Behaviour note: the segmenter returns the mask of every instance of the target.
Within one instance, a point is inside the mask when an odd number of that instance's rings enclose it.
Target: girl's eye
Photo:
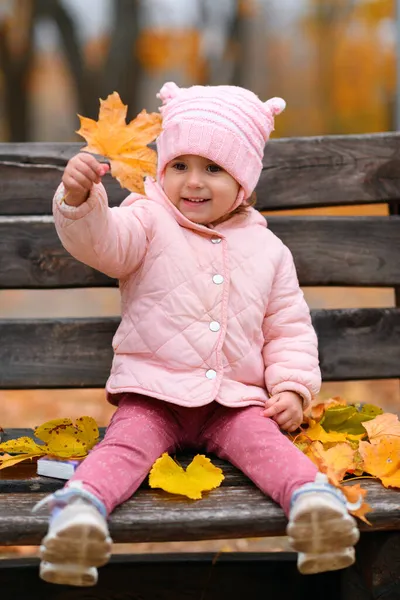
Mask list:
[[[216,173],[222,171],[222,168],[215,164],[211,164],[206,168],[212,173]]]
[[[186,169],[186,165],[183,163],[176,163],[172,165],[172,168],[179,171],[182,171]]]

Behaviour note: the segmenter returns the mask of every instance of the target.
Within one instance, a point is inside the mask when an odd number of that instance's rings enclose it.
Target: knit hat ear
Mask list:
[[[281,98],[277,97],[274,97],[265,102],[265,105],[270,112],[271,112],[273,116],[280,115],[278,114],[282,113],[286,106],[286,102]]]
[[[162,99],[160,100],[164,103],[162,104],[165,105],[177,96],[180,90],[180,88],[173,82],[166,82],[162,87],[160,91],[157,95],[157,98]]]

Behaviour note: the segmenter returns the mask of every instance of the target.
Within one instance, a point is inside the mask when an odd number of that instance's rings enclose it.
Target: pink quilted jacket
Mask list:
[[[88,201],[76,209],[60,203],[63,193],[63,185],[57,190],[54,201],[54,213],[57,232],[66,250],[77,259],[120,281],[122,320],[113,340],[114,357],[111,372],[106,387],[110,401],[116,403],[120,392],[137,392],[183,406],[202,406],[215,400],[226,406],[263,405],[269,395],[288,390],[299,392],[307,405],[321,387],[316,335],[311,324],[309,310],[299,286],[291,254],[287,248],[266,226],[265,218],[252,208],[247,218],[238,214],[215,228],[198,225],[188,220],[173,206],[157,183],[148,178],[146,182],[146,198],[133,193],[117,208],[109,209],[105,190],[101,184],[95,185]]]

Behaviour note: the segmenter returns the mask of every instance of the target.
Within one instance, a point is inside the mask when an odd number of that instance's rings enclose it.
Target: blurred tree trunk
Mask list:
[[[114,0],[115,21],[111,36],[111,41],[104,65],[98,70],[94,70],[86,66],[84,62],[83,50],[80,46],[72,18],[59,0],[36,0],[38,7],[38,14],[52,19],[58,27],[62,41],[66,57],[75,85],[79,106],[79,111],[87,117],[95,118],[98,112],[99,98],[104,98],[114,91],[118,91],[125,104],[129,106],[131,113],[136,111],[135,93],[138,83],[137,79],[138,67],[136,59],[135,47],[138,33],[138,15],[140,7],[138,0]]]
[[[235,19],[234,19],[231,37],[235,45],[235,62],[233,74],[233,85],[242,86],[253,91],[262,97],[265,93],[267,75],[266,71],[265,42],[267,23],[263,17],[261,3],[257,0],[238,0]]]
[[[6,20],[0,22],[0,63],[4,76],[5,114],[9,135],[9,141],[16,142],[30,140],[29,107],[28,92],[29,78],[33,61],[33,27],[35,7],[28,3],[16,2],[16,10],[18,19],[24,30],[14,46],[11,42],[9,33],[10,25]]]
[[[76,92],[79,112],[88,117],[97,118],[100,98],[104,98],[114,91],[118,91],[124,103],[129,105],[129,119],[138,111],[136,97],[139,84],[139,71],[135,49],[138,32],[139,0],[114,0],[115,20],[108,51],[104,62],[98,70],[85,65],[83,48],[79,42],[73,19],[60,0],[14,0],[14,28],[16,21],[21,29],[20,37],[23,41],[16,50],[13,46],[9,30],[16,37],[12,26],[6,21],[0,21],[0,66],[4,75],[6,119],[11,143],[31,140],[29,117],[29,80],[34,60],[33,30],[37,19],[47,18],[53,21],[58,28]]]

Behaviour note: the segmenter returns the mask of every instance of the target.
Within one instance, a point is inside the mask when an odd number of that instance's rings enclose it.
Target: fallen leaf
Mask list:
[[[347,484],[345,485],[338,486],[339,488],[345,496],[348,502],[355,505],[361,501],[361,505],[360,508],[353,510],[349,510],[350,513],[366,523],[366,524],[371,525],[371,524],[365,516],[368,512],[372,512],[372,508],[365,500],[366,495],[367,491],[362,488],[360,484],[355,484],[349,485]]]
[[[307,450],[306,454],[316,465],[320,471],[328,475],[329,479],[337,486],[339,485],[348,471],[352,472],[355,467],[354,457],[355,451],[348,443],[344,442],[339,443],[329,449],[325,450],[321,442],[317,441],[311,444]]]
[[[4,442],[0,444],[0,453],[23,454],[27,454],[29,455],[34,454],[36,455],[45,454],[46,452],[45,446],[41,446],[37,444],[34,440],[28,437],[19,437],[21,438],[14,439]]]
[[[362,425],[363,422],[373,420],[380,409],[369,404],[365,409],[365,411],[363,406],[359,411],[356,405],[348,405],[346,406],[334,406],[325,411],[324,415],[320,422],[320,423],[325,430],[329,432],[337,432],[346,433],[354,435],[365,435],[365,430]]]
[[[5,453],[0,458],[0,469],[5,468],[32,457],[48,455],[60,459],[73,459],[84,458],[98,441],[99,437],[98,427],[94,419],[90,417],[84,416],[77,419],[75,425],[72,420],[67,418],[51,420],[34,429],[34,436],[46,443],[39,445],[32,438],[23,437],[8,441],[0,444],[0,453]],[[9,457],[10,453],[17,456]]]
[[[82,434],[84,443],[86,444],[87,450],[91,450],[99,441],[99,430],[96,421],[92,417],[84,416],[76,419],[76,426],[79,432]]]
[[[390,413],[384,413],[375,417],[373,420],[363,424],[368,434],[369,441],[377,440],[382,437],[392,436],[396,437],[400,437],[400,423],[398,419],[397,415]]]
[[[197,455],[189,465],[186,471],[165,452],[154,464],[149,475],[149,485],[153,488],[160,488],[173,494],[184,495],[192,499],[201,499],[203,491],[208,491],[219,486],[224,478],[222,470],[214,466],[209,459],[202,455]]]
[[[359,447],[359,452],[363,460],[364,471],[372,475],[380,478],[385,477],[389,477],[400,468],[400,438],[374,438],[373,443],[365,442],[360,442]]]
[[[309,429],[304,429],[300,437],[304,436],[314,441],[319,441],[323,443],[332,442],[346,442],[347,438],[346,434],[333,432],[334,433],[329,433],[324,430],[320,423],[316,423],[311,420]]]
[[[145,175],[155,176],[156,170],[157,156],[155,151],[147,147],[161,132],[161,123],[162,119],[159,113],[147,113],[144,109],[128,125],[126,122],[127,106],[122,103],[118,93],[114,92],[108,96],[106,100],[100,100],[99,120],[95,121],[79,115],[81,127],[77,132],[87,141],[88,145],[81,150],[102,155],[110,159],[111,173],[119,182],[122,187],[134,192],[144,192],[143,179]]]
[[[31,459],[42,455],[42,453],[38,454],[39,453],[28,454],[30,453],[24,453],[26,454],[21,454],[13,456],[6,454],[0,456],[0,470],[9,467],[13,466],[28,459]]]
[[[66,418],[61,418],[48,421],[34,429],[34,434],[36,437],[46,443],[57,429],[68,427],[73,427],[72,419]]]
[[[393,473],[389,476],[383,476],[380,478],[382,483],[385,487],[394,487],[399,488],[400,486],[400,469]]]
[[[325,411],[334,406],[346,406],[348,402],[340,397],[333,397],[326,401],[312,406],[309,412],[311,418],[315,421],[319,421],[324,415]]]

